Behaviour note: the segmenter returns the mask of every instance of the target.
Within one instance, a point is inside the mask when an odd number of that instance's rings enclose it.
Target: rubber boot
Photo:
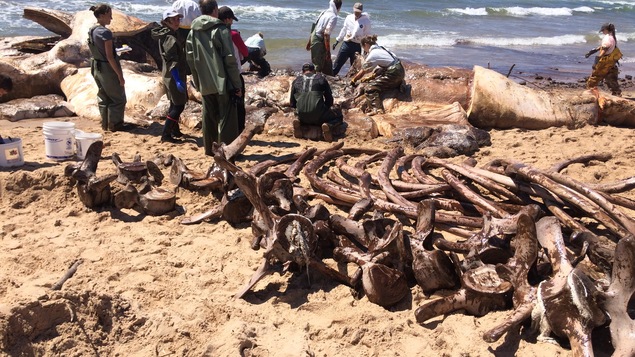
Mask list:
[[[183,137],[184,134],[180,131],[180,126],[178,121],[175,121],[171,133],[174,138],[179,138]]]
[[[168,117],[167,117],[165,121],[165,122],[161,138],[161,142],[169,142],[173,143],[177,142],[177,140],[173,138],[171,133],[172,133],[175,122],[174,120]]]
[[[107,107],[103,106],[105,107],[100,106],[99,109],[100,114],[101,118],[101,124],[102,130],[107,131],[108,129],[108,111]]]

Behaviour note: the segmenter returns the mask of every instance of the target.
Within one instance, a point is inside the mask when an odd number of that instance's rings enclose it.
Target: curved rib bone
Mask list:
[[[407,207],[417,207],[414,203],[407,200],[400,196],[398,192],[395,190],[390,181],[389,175],[398,158],[403,155],[403,148],[397,147],[392,149],[385,158],[378,172],[378,183],[386,195],[389,200],[397,204]]]
[[[609,153],[592,153],[594,154],[584,155],[561,161],[553,165],[548,171],[555,172],[559,172],[572,164],[581,163],[585,164],[592,160],[595,160],[605,162],[611,159],[612,155]]]
[[[261,133],[264,128],[264,123],[249,121],[243,130],[237,138],[227,145],[223,144],[221,147],[223,151],[226,158],[231,161],[233,159],[242,152],[255,135]]]
[[[550,178],[559,183],[575,190],[582,194],[586,197],[605,210],[632,234],[635,234],[635,220],[626,215],[602,196],[602,194],[579,182],[565,175],[557,173],[550,173],[548,172],[544,174]]]
[[[342,151],[333,150],[331,151],[327,150],[316,158],[309,162],[304,169],[304,173],[313,187],[326,193],[330,196],[342,201],[352,204],[356,203],[361,197],[355,192],[340,186],[336,186],[322,179],[317,176],[317,170],[328,161],[336,157],[343,155]],[[476,217],[456,216],[437,212],[435,220],[442,223],[449,223],[473,227],[482,227],[482,219]],[[416,209],[411,207],[405,207],[373,197],[375,200],[374,207],[385,212],[400,213],[410,218],[416,218]]]
[[[608,215],[607,212],[587,197],[571,189],[568,189],[536,170],[526,165],[519,163],[512,163],[507,168],[508,171],[519,174],[541,185],[568,202],[584,211],[603,224],[617,236],[621,238],[628,236],[630,232]]]
[[[453,164],[441,159],[431,157],[426,160],[427,164],[439,165],[458,173],[472,180],[498,196],[506,198],[515,203],[522,204],[525,202],[513,192],[496,182],[475,172],[475,168],[470,166]]]
[[[463,197],[476,205],[481,207],[495,215],[500,218],[508,216],[509,214],[503,210],[498,208],[495,204],[490,202],[483,197],[470,190],[470,189],[459,181],[457,177],[453,175],[447,170],[443,169],[441,172],[446,182],[450,185]]]
[[[611,193],[618,193],[630,190],[635,187],[635,177],[631,177],[617,182],[600,184],[593,184],[589,185],[592,189],[603,192],[608,194]]]
[[[412,168],[413,174],[418,181],[424,184],[438,184],[443,183],[428,175],[423,171],[423,167],[426,163],[426,158],[422,157],[423,156],[418,156],[413,159],[412,164]]]

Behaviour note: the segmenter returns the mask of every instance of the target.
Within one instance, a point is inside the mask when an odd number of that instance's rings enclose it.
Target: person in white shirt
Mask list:
[[[258,70],[258,76],[262,78],[268,75],[271,71],[270,65],[264,57],[267,52],[264,39],[262,32],[260,32],[248,38],[245,42],[249,53],[248,57],[243,60],[243,64],[248,61],[250,62],[250,71],[254,70]]]
[[[586,82],[587,89],[591,89],[597,92],[597,85],[603,80],[612,92],[612,95],[621,96],[621,91],[618,80],[619,70],[616,63],[622,58],[622,54],[617,45],[617,41],[615,33],[615,25],[607,23],[602,26],[600,30],[604,35],[600,47],[589,52],[586,57],[593,53],[600,51],[593,68],[593,72]]]
[[[191,25],[193,20],[201,15],[201,11],[199,5],[197,1],[189,0],[176,0],[172,5],[172,10],[182,15],[183,16],[177,32],[180,38],[185,39],[189,33]]]
[[[330,0],[328,9],[322,12],[315,23],[312,30],[310,39],[306,46],[306,50],[311,52],[311,59],[316,68],[316,72],[321,72],[327,75],[332,75],[332,64],[330,50],[330,38],[331,34],[334,30],[337,23],[338,14],[342,4],[342,0]]]
[[[365,82],[363,89],[367,101],[363,106],[369,111],[369,115],[382,114],[384,111],[381,94],[386,91],[399,88],[401,91],[404,84],[405,70],[399,59],[394,54],[383,47],[377,44],[377,35],[362,37],[361,44],[362,49],[367,55],[361,69],[352,79],[350,84],[355,85],[358,80]],[[364,77],[368,73],[372,73],[370,76]]]
[[[361,48],[360,41],[365,36],[371,35],[371,24],[370,19],[367,13],[363,12],[363,4],[358,2],[353,5],[353,14],[348,15],[345,19],[344,24],[333,46],[334,51],[339,42],[344,41],[340,49],[334,64],[333,75],[336,76],[348,59],[352,66],[357,53],[361,54]]]

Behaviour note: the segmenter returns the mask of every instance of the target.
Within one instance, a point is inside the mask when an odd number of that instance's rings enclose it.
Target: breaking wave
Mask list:
[[[573,8],[561,7],[557,8],[535,7],[519,7],[510,7],[498,8],[494,7],[472,8],[450,8],[446,10],[449,12],[463,15],[474,16],[485,16],[489,15],[522,17],[523,16],[572,16],[575,12],[586,13],[592,13],[596,11],[592,8],[587,6]]]
[[[391,47],[400,47],[404,48],[411,47],[447,47],[461,45],[465,46],[474,45],[484,45],[496,47],[525,46],[557,46],[588,43],[585,35],[565,35],[549,37],[529,37],[507,38],[476,37],[472,38],[453,38],[449,35],[444,37],[440,37],[435,34],[424,35],[418,34],[410,34],[408,35],[389,35],[385,36],[380,39],[381,44]]]

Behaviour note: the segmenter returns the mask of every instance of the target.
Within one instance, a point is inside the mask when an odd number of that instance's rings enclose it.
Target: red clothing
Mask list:
[[[247,47],[242,39],[239,31],[235,30],[231,30],[231,37],[234,44],[242,56],[243,57],[247,57],[249,56],[249,52]]]

